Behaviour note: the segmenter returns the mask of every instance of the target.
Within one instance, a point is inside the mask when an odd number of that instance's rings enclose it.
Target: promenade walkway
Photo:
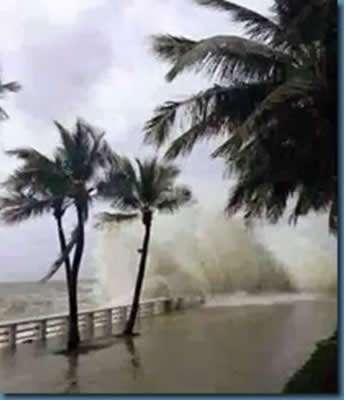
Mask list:
[[[116,338],[95,342],[95,349],[71,358],[56,352],[60,346],[41,347],[37,344],[20,345],[14,354],[8,349],[0,352],[0,391],[7,393],[21,393],[25,392],[42,393],[181,393],[271,393],[280,392],[288,377],[303,363],[313,350],[316,342],[332,334],[336,324],[336,302],[328,300],[298,301],[284,304],[233,306],[206,306],[143,320],[141,326],[141,336],[135,338],[132,344]]]

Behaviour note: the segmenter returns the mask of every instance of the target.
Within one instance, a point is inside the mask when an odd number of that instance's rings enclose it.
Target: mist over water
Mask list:
[[[303,230],[280,226],[257,228],[251,231],[246,229],[241,219],[236,217],[227,219],[222,211],[200,206],[189,207],[174,216],[155,215],[153,224],[144,294],[148,298],[166,296],[202,294],[206,295],[235,294],[304,293],[335,294],[337,273],[336,246],[323,247],[316,236]],[[99,232],[95,253],[97,296],[105,303],[123,303],[129,301],[133,290],[139,258],[138,250],[142,245],[143,229],[140,220],[133,222],[106,228]],[[317,226],[311,225],[312,233],[317,229],[321,229],[319,219]]]

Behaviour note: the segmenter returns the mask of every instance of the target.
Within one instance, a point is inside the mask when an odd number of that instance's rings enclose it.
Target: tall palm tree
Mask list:
[[[199,40],[169,35],[158,35],[153,38],[153,49],[155,54],[172,65],[166,77],[169,82],[186,70],[204,71],[217,80],[214,86],[184,100],[167,102],[156,109],[154,115],[145,125],[146,141],[160,146],[170,140],[173,125],[184,110],[190,118],[185,122],[186,130],[171,142],[166,154],[168,160],[190,152],[198,140],[217,137],[223,142],[213,153],[213,157],[223,157],[230,172],[235,172],[238,180],[230,195],[227,208],[231,213],[243,208],[247,219],[263,216],[274,222],[282,215],[291,196],[297,200],[290,220],[295,222],[300,215],[305,215],[311,210],[329,210],[329,224],[332,231],[336,232],[338,220],[337,196],[337,2],[333,0],[311,0],[307,2],[296,0],[273,0],[270,17],[265,16],[227,0],[191,0],[199,5],[225,11],[237,22],[243,24],[245,36],[220,35]]]
[[[47,280],[53,276],[64,263],[65,267],[69,302],[69,321],[68,350],[76,349],[80,341],[78,325],[78,309],[77,294],[78,276],[84,249],[84,226],[89,214],[89,206],[96,191],[96,178],[100,170],[105,164],[109,151],[107,143],[103,139],[103,134],[99,134],[89,125],[78,119],[74,132],[70,132],[59,123],[55,123],[59,131],[62,144],[56,149],[53,161],[32,148],[16,149],[7,153],[15,156],[25,163],[15,171],[4,184],[7,194],[0,199],[0,208],[1,218],[7,223],[17,223],[33,216],[48,212],[53,214],[57,224],[61,255],[53,265],[43,281]],[[77,225],[70,239],[67,243],[62,223],[63,217],[68,207],[73,207],[76,211]],[[71,262],[70,255],[74,248],[74,254]]]
[[[188,187],[181,185],[176,185],[176,181],[180,173],[179,169],[173,164],[160,162],[155,158],[148,159],[143,161],[136,159],[136,167],[126,158],[115,156],[104,181],[99,184],[99,192],[102,197],[112,201],[112,205],[117,211],[113,213],[105,213],[101,215],[101,223],[118,223],[130,219],[141,217],[144,228],[144,234],[142,246],[140,250],[140,259],[131,310],[123,335],[132,336],[136,319],[145,272],[153,218],[155,212],[174,212],[191,201],[191,192]]]
[[[23,148],[6,152],[9,156],[14,156],[25,163],[22,166],[17,168],[2,185],[7,192],[7,194],[1,198],[1,218],[8,224],[14,224],[38,215],[45,213],[52,213],[56,221],[61,252],[64,252],[66,248],[66,237],[62,223],[63,217],[67,209],[71,204],[67,196],[70,186],[69,181],[62,168],[60,161],[58,157],[53,158],[52,160],[36,150],[32,148]],[[66,275],[67,282],[69,282],[70,270],[70,261],[68,256],[65,261]]]
[[[0,80],[0,97],[2,97],[8,93],[11,92],[18,92],[21,88],[21,87],[18,82],[14,81],[3,83]],[[0,120],[4,120],[8,118],[9,117],[6,111],[1,107],[0,108]]]

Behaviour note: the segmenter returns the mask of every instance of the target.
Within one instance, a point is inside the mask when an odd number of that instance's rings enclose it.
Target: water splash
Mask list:
[[[226,219],[222,213],[204,208],[199,205],[185,210],[174,216],[155,216],[144,291],[144,297],[152,297],[173,295],[204,294],[204,295],[242,292],[251,293],[262,293],[273,292],[284,293],[296,291],[321,292],[336,291],[336,252],[324,249],[307,235],[291,228],[278,228],[271,232],[269,228],[258,229],[252,232],[246,229],[239,218]],[[139,221],[104,229],[99,233],[96,250],[96,276],[98,284],[98,296],[102,296],[103,302],[116,303],[128,302],[133,289],[139,257],[137,250],[141,245],[143,229]]]

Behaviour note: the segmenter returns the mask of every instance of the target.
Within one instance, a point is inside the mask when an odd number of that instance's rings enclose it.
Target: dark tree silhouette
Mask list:
[[[84,225],[88,218],[90,204],[96,191],[96,177],[100,169],[105,166],[106,160],[110,153],[107,143],[103,140],[103,134],[98,134],[95,129],[81,120],[78,120],[74,131],[70,132],[59,123],[55,123],[59,131],[61,144],[56,150],[53,159],[49,158],[32,148],[25,148],[17,149],[7,152],[23,161],[23,165],[16,170],[6,181],[3,186],[7,192],[0,199],[0,215],[2,220],[9,224],[18,223],[29,218],[46,213],[52,213],[56,221],[57,225],[61,254],[42,281],[46,281],[52,277],[63,264],[65,266],[69,303],[69,318],[68,349],[71,351],[77,348],[80,341],[78,325],[78,302],[77,295],[78,277],[84,249]],[[72,207],[76,210],[77,223],[69,241],[67,241],[62,222],[65,213],[68,207]],[[75,251],[71,260],[70,256],[73,249]]]
[[[124,330],[124,335],[132,335],[138,310],[141,292],[145,274],[153,217],[155,212],[175,212],[181,207],[191,201],[191,192],[189,187],[174,184],[181,171],[177,167],[169,163],[160,162],[155,158],[142,161],[136,159],[136,167],[127,159],[114,155],[113,161],[104,181],[99,184],[99,189],[101,196],[112,201],[113,206],[119,212],[111,213],[105,213],[101,215],[101,224],[118,223],[140,217],[144,227],[144,234],[142,246],[140,250],[140,260],[130,315]]]
[[[158,35],[153,38],[153,51],[163,60],[172,64],[166,79],[170,81],[186,70],[204,71],[216,79],[215,85],[204,91],[180,101],[170,101],[158,107],[153,116],[145,125],[146,142],[161,146],[171,139],[172,127],[180,115],[189,116],[185,121],[186,130],[171,142],[166,153],[167,160],[190,153],[197,141],[217,137],[224,141],[215,151],[212,157],[221,157],[225,160],[228,170],[236,175],[237,183],[231,191],[227,207],[229,213],[244,209],[246,219],[265,216],[270,222],[276,222],[286,209],[288,198],[296,199],[290,221],[296,222],[299,216],[305,215],[310,211],[329,211],[329,227],[335,233],[338,226],[337,185],[337,2],[333,0],[313,0],[306,2],[295,0],[275,0],[269,18],[226,0],[191,0],[200,5],[224,11],[244,27],[245,37],[223,35],[197,40],[169,35]]]

